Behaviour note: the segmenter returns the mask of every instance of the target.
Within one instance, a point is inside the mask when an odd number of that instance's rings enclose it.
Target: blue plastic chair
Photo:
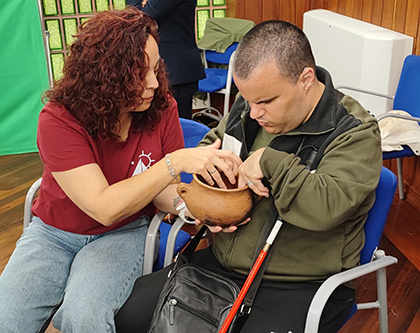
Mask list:
[[[170,264],[175,254],[181,251],[184,246],[189,242],[191,238],[190,234],[181,229],[184,223],[181,219],[177,219],[172,225],[162,221],[167,214],[164,212],[158,212],[153,219],[149,227],[146,241],[143,274],[147,274],[164,267]],[[187,148],[191,148],[196,147],[203,137],[209,132],[210,128],[202,124],[192,120],[180,118],[180,123],[182,128],[185,146]],[[154,246],[158,233],[160,229],[160,242],[157,260],[154,263]],[[181,173],[181,181],[188,184],[192,179],[192,174]]]
[[[224,106],[223,115],[227,114],[229,110],[229,105],[232,82],[232,67],[235,51],[239,43],[234,43],[228,47],[224,53],[220,53],[212,50],[203,50],[204,54],[204,61],[206,78],[199,81],[198,87],[198,91],[207,93],[207,98],[210,104],[210,93],[219,93],[224,95]],[[227,65],[227,68],[209,68],[208,62],[220,65]]]
[[[411,117],[388,112],[378,116],[378,121],[387,117],[404,119],[412,121],[420,122],[420,55],[408,55],[405,59],[403,65],[398,85],[395,96],[390,96],[362,89],[345,86],[337,86],[337,89],[345,89],[352,90],[371,95],[392,100],[393,100],[393,110],[403,110],[410,114]],[[383,159],[397,159],[397,171],[399,195],[400,199],[405,199],[404,189],[402,171],[402,159],[405,157],[415,156],[415,153],[406,145],[402,145],[403,149],[402,151],[383,152]]]
[[[393,100],[393,110],[402,110],[407,112],[413,117],[408,117],[387,113],[377,118],[382,119],[388,117],[400,118],[420,122],[420,56],[416,55],[410,55],[405,58],[397,89],[396,93]],[[404,192],[402,170],[402,159],[405,157],[415,156],[415,154],[407,145],[403,145],[403,151],[383,152],[383,159],[397,159],[397,169],[399,193],[400,199],[404,199]]]
[[[378,250],[379,244],[397,186],[397,178],[389,169],[382,167],[380,178],[376,191],[376,197],[374,205],[369,212],[367,220],[364,226],[365,236],[365,244],[361,252],[360,262],[360,266],[348,270],[334,275],[327,279],[318,290],[312,301],[308,312],[305,329],[304,333],[314,333],[318,332],[320,318],[325,305],[333,291],[334,291],[339,285],[376,271],[378,300],[370,303],[363,303],[355,304],[349,316],[348,321],[357,310],[366,309],[378,308],[379,313],[380,333],[388,333],[387,283],[386,285],[386,267],[391,265],[397,263],[397,259],[391,256],[386,256],[383,250]]]
[[[203,124],[192,120],[181,118],[180,117],[180,121],[183,133],[185,148],[191,148],[196,147],[203,138],[210,130],[210,128]],[[193,178],[191,174],[181,173],[181,181],[185,183],[190,183]]]

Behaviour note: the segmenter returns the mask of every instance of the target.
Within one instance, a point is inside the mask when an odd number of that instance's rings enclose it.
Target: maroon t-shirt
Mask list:
[[[90,217],[77,207],[66,195],[50,173],[70,170],[85,165],[93,163],[98,164],[110,185],[143,172],[167,154],[184,146],[182,131],[179,121],[176,102],[173,100],[170,107],[164,111],[161,121],[153,127],[153,131],[141,133],[135,133],[130,129],[127,139],[123,142],[112,140],[103,141],[99,139],[92,139],[77,119],[72,116],[65,108],[49,102],[42,110],[39,117],[37,142],[41,158],[44,163],[43,177],[40,192],[32,208],[32,212],[46,223],[60,229],[74,233],[91,235],[103,233],[123,226],[143,215],[153,216],[156,211],[154,205],[150,204],[135,214],[108,227],[101,224]]]

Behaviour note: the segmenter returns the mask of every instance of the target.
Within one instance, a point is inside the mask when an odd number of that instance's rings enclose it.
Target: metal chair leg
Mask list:
[[[379,307],[378,311],[379,317],[379,323],[380,333],[388,333],[388,314],[387,291],[387,285],[386,268],[381,268],[376,272],[377,278],[377,290]],[[381,258],[385,256],[385,254],[382,250],[378,250],[375,255],[377,258]]]
[[[398,181],[399,197],[400,199],[404,199],[405,197],[403,180],[402,169],[402,158],[397,158],[397,175]]]

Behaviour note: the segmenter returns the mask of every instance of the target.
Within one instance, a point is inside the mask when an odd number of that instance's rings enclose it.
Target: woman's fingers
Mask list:
[[[231,184],[235,184],[237,179],[238,171],[242,161],[237,155],[230,151],[219,149],[221,142],[219,138],[215,142],[205,147],[191,148],[179,150],[171,154],[172,167],[179,173],[180,172],[195,173],[201,175],[204,180],[212,187],[215,183],[221,188],[227,188],[227,187],[222,178],[221,173],[223,172]]]

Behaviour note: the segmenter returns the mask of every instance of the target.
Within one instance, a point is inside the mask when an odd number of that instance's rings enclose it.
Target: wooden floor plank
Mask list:
[[[420,219],[419,212],[414,207],[403,200],[394,197],[394,202],[386,225],[384,231],[384,233],[415,266],[420,270]]]
[[[418,309],[415,316],[412,321],[406,333],[418,333],[420,330],[420,308],[418,308]]]

